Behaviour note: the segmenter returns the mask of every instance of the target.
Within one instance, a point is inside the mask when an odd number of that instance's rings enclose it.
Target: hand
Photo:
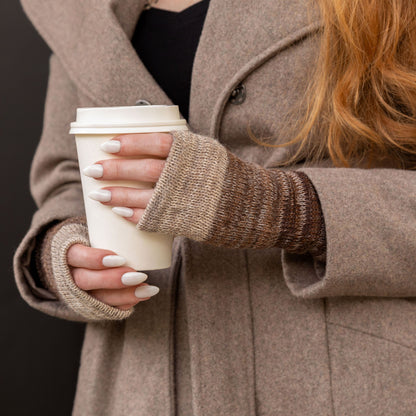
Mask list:
[[[84,174],[98,180],[115,181],[122,180],[146,182],[150,185],[157,182],[162,172],[173,141],[172,135],[168,133],[144,133],[121,135],[116,137],[102,145],[103,151],[125,157],[127,159],[111,159],[99,161],[83,170]],[[91,193],[89,197],[106,205],[114,206],[113,211],[117,214],[136,224],[140,221],[142,215],[153,194],[153,189],[139,189],[117,186],[112,187],[104,187]]]
[[[122,267],[125,261],[122,257],[116,255],[112,251],[88,247],[81,244],[74,244],[69,249],[67,253],[67,261],[70,267],[72,276],[76,285],[81,289],[88,292],[92,296],[101,301],[111,306],[116,307],[122,310],[127,310],[140,302],[149,299],[160,291],[156,286],[152,286],[142,283],[147,279],[147,275],[143,273],[137,272],[133,269],[128,267]]]

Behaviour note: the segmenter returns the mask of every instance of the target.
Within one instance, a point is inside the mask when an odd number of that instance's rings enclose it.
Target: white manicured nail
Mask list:
[[[155,295],[159,292],[159,288],[155,286],[151,286],[147,285],[145,286],[141,286],[135,289],[135,296],[138,298],[146,298],[151,297]]]
[[[111,191],[107,190],[99,189],[101,190],[96,190],[92,191],[88,194],[89,198],[101,202],[108,202],[111,200],[112,194],[111,196]]]
[[[101,150],[108,153],[117,153],[120,151],[121,145],[120,141],[116,140],[112,140],[102,143],[100,146]]]
[[[120,216],[128,218],[133,216],[134,212],[132,209],[125,207],[113,207],[112,210],[114,213]]]
[[[116,255],[108,255],[103,258],[102,263],[105,267],[118,267],[123,265],[127,262],[126,261],[123,257]]]
[[[103,169],[102,165],[98,164],[94,164],[87,167],[83,170],[83,174],[86,176],[94,178],[101,178],[103,175]]]
[[[131,286],[138,285],[144,282],[148,277],[145,273],[137,272],[129,272],[122,275],[121,280],[124,285]]]

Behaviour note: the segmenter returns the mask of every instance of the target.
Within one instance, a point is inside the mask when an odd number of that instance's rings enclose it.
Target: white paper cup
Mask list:
[[[121,181],[108,181],[96,180],[86,176],[82,173],[84,168],[104,159],[119,158],[118,156],[105,153],[100,149],[100,145],[120,134],[133,133],[166,132],[177,130],[187,130],[186,120],[180,118],[178,106],[135,106],[133,107],[113,107],[81,108],[77,109],[76,122],[71,123],[70,133],[75,135],[87,222],[90,241],[92,247],[111,250],[128,260],[126,265],[137,270],[152,270],[170,267],[173,237],[157,233],[150,233],[138,230],[134,224],[112,212],[111,207],[102,204],[88,197],[89,192],[108,186],[126,186],[141,189],[147,189],[151,187],[148,183]]]

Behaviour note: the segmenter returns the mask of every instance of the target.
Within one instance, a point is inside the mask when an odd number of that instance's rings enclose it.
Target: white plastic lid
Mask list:
[[[151,105],[147,106],[107,107],[78,108],[77,111],[76,121],[71,124],[70,134],[109,134],[132,133],[137,133],[149,131],[168,131],[176,129],[174,128],[183,129],[186,124],[186,120],[181,118],[178,106],[158,105]]]

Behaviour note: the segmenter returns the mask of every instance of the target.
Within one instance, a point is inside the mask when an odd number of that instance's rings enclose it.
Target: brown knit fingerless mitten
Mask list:
[[[67,262],[67,251],[74,244],[81,244],[89,246],[88,230],[87,229],[85,218],[81,217],[76,217],[63,221],[52,227],[48,230],[43,240],[39,254],[38,267],[41,280],[44,286],[53,293],[68,307],[87,320],[91,321],[114,320],[121,320],[127,318],[133,313],[134,309],[122,310],[108,305],[91,296],[89,293],[79,288],[73,280],[70,268]]]
[[[317,193],[308,177],[303,172],[268,169],[241,160],[229,152],[218,142],[212,139],[185,131],[173,132],[174,141],[164,170],[156,186],[154,194],[138,226],[140,230],[178,235],[219,246],[237,248],[256,248],[279,247],[291,252],[302,253],[309,252],[316,256],[325,253],[326,246],[324,221]]]

